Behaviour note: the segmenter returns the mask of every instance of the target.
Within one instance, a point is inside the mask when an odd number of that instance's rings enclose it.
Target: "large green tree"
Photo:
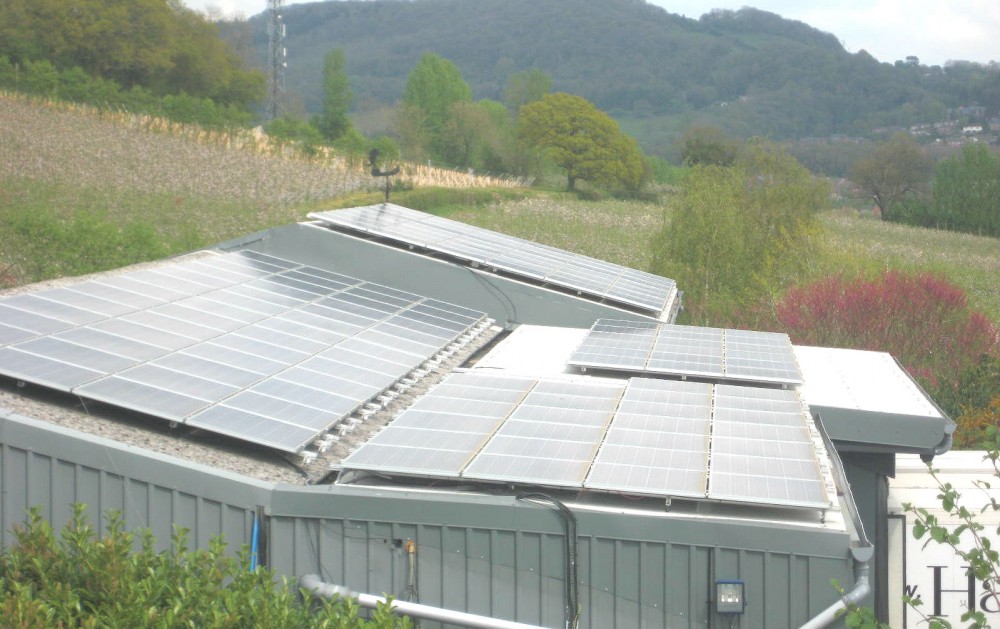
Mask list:
[[[353,96],[349,87],[349,80],[345,68],[344,52],[340,49],[335,49],[328,52],[324,60],[323,77],[323,112],[314,118],[314,124],[328,141],[335,141],[349,131],[351,124],[348,113]]]
[[[453,107],[456,103],[471,101],[472,92],[456,66],[451,62],[436,54],[428,52],[424,54],[409,74],[403,96],[403,126],[408,128],[413,140],[419,141],[432,157],[441,157],[444,131],[452,115]]]
[[[878,144],[869,152],[855,161],[850,167],[848,177],[863,193],[871,197],[879,208],[882,220],[889,221],[893,220],[898,209],[921,199],[932,172],[932,160],[918,143],[905,133],[898,133],[887,141]]]
[[[724,325],[731,322],[734,314],[752,309],[763,299],[774,298],[783,287],[801,273],[808,261],[820,228],[816,212],[829,204],[829,187],[777,146],[760,140],[750,142],[732,166],[698,165],[691,168],[682,185],[681,194],[664,228],[654,239],[653,271],[675,279],[685,289],[685,302],[692,321],[699,324]]]
[[[587,180],[598,186],[617,187],[633,190],[640,188],[644,172],[643,155],[634,139],[626,135],[612,118],[584,98],[564,93],[553,93],[521,108],[519,120],[519,136],[530,144],[542,150],[551,161],[566,172],[568,190],[574,190],[577,179]]]

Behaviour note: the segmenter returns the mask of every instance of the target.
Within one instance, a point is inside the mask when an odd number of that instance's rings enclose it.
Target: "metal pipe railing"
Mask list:
[[[391,611],[401,615],[459,625],[476,629],[545,629],[538,626],[462,612],[415,603],[393,600],[391,604]],[[351,598],[357,601],[362,607],[373,608],[388,601],[385,597],[351,591],[347,587],[325,583],[318,574],[307,574],[299,578],[300,587],[320,597],[329,598],[337,596]]]

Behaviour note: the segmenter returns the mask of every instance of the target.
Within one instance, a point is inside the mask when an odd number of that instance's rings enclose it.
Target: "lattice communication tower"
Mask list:
[[[269,40],[269,95],[268,112],[272,120],[280,115],[284,97],[284,77],[287,64],[287,53],[284,41],[285,37],[285,26],[282,15],[284,0],[268,0],[269,12],[269,26],[268,30]]]

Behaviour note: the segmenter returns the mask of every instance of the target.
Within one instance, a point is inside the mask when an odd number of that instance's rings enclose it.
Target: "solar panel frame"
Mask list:
[[[590,490],[645,497],[680,498],[803,509],[827,509],[831,504],[805,409],[794,391],[635,377],[625,383],[595,379],[509,379],[517,386],[505,386],[503,376],[475,371],[452,375],[398,416],[386,429],[342,462],[343,471],[368,470],[387,474]]]
[[[718,500],[806,508],[828,508],[830,503],[813,440],[808,427],[810,419],[797,393],[793,390],[759,389],[729,385],[716,385],[713,421],[708,498]]]
[[[547,486],[581,488],[595,454],[611,421],[625,386],[622,382],[538,381],[462,472],[462,478],[493,481],[522,482]]]
[[[709,449],[711,426],[712,385],[705,383],[685,382],[632,378],[623,395],[614,418],[584,483],[585,488],[641,495],[704,498],[707,490]]]
[[[641,370],[645,365],[649,353],[655,340],[658,324],[650,321],[622,321],[606,319],[600,319],[593,324],[587,336],[570,356],[567,364],[589,368],[628,369]]]
[[[483,376],[458,372],[447,377],[398,416],[379,433],[342,461],[343,469],[380,471],[386,473],[457,479],[469,462],[536,383],[528,378]],[[409,442],[405,437],[420,434],[414,431],[430,432],[429,438]],[[490,397],[499,399],[481,400],[481,394],[490,391]],[[427,417],[437,418],[432,424]],[[466,397],[451,397],[466,393]],[[427,445],[415,446],[417,442]]]
[[[676,285],[673,280],[577,254],[420,212],[392,204],[310,213],[309,217],[325,223],[392,240],[404,245],[414,246],[472,263],[585,294],[595,298],[659,314],[668,308],[676,298]],[[626,274],[632,284],[618,284]]]
[[[787,386],[801,384],[802,379],[789,338],[786,334],[680,325],[660,322],[644,322],[644,326],[625,320],[598,319],[567,361],[568,365],[583,369],[602,369],[642,374],[659,374],[685,378],[689,377]]]

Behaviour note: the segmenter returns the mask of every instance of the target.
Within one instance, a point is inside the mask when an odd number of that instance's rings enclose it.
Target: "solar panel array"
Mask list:
[[[569,364],[577,367],[643,373],[776,384],[802,384],[802,379],[789,338],[786,334],[701,327],[649,322],[636,322],[601,319],[594,323],[586,338],[569,358]]]
[[[486,481],[617,492],[632,495],[702,499],[805,508],[828,508],[830,503],[807,414],[796,391],[641,378],[615,382],[595,379],[541,380],[470,372],[451,376],[402,413],[381,432],[342,462],[342,468],[411,476]]]
[[[310,217],[329,224],[436,252],[484,267],[491,268],[525,278],[641,309],[657,315],[672,308],[677,292],[675,282],[670,279],[458,222],[392,204],[310,213]]]
[[[297,452],[325,430],[392,385],[486,318],[482,313],[259,253],[241,252],[196,258],[118,275],[108,275],[62,287],[0,299],[0,374],[169,420],[286,451]]]

